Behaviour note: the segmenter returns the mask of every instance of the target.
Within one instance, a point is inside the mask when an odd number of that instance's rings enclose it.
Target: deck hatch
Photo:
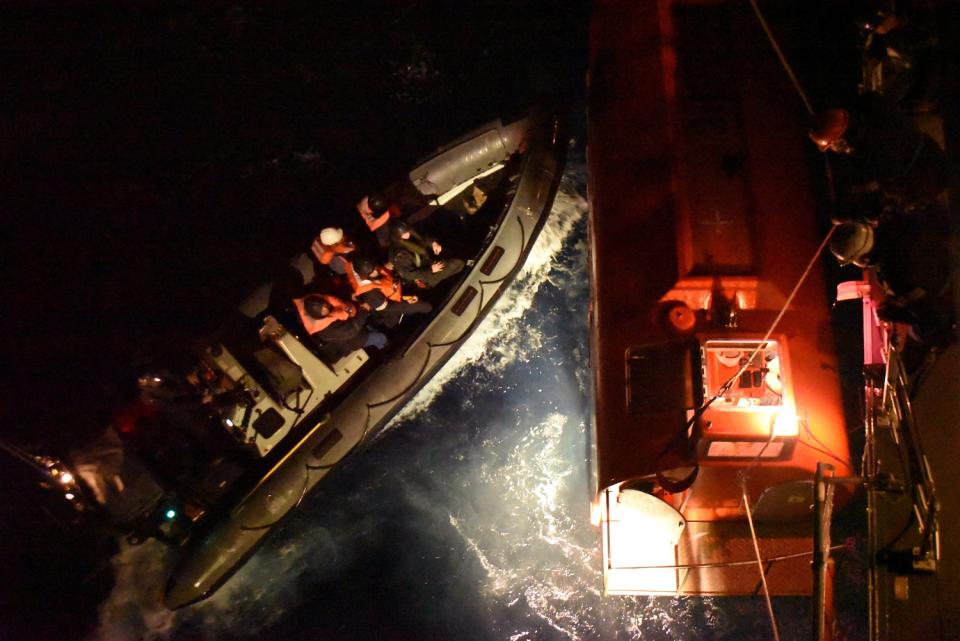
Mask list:
[[[634,416],[651,418],[662,413],[673,414],[682,425],[685,420],[685,411],[699,405],[702,397],[699,387],[694,381],[693,373],[698,370],[699,345],[695,342],[672,342],[632,347],[627,351],[626,358],[627,405]]]
[[[461,316],[476,296],[479,291],[470,285],[458,299],[452,308],[452,312],[457,316]]]
[[[284,425],[285,421],[282,415],[273,408],[269,408],[260,414],[253,423],[253,429],[259,434],[265,438],[270,438]]]
[[[740,67],[731,7],[699,6],[676,6],[673,16],[676,32],[676,73],[678,109],[678,177],[682,186],[679,190],[680,264],[682,276],[752,275],[757,270],[755,197],[751,188],[751,161],[741,93],[742,83],[728,82]]]
[[[497,245],[493,249],[487,259],[485,260],[480,269],[481,273],[488,276],[491,275],[496,266],[506,251],[501,246]]]

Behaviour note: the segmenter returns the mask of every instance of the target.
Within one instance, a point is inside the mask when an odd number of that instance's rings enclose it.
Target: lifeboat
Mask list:
[[[560,119],[555,113],[537,112],[511,123],[493,122],[435,152],[382,192],[397,201],[396,213],[417,230],[440,230],[444,255],[464,261],[462,272],[425,291],[409,290],[434,306],[430,313],[406,316],[387,335],[386,347],[359,349],[333,360],[311,341],[291,301],[308,293],[328,293],[334,275],[303,255],[290,262],[299,275],[293,287],[273,283],[262,288],[241,305],[241,312],[216,338],[206,341],[187,372],[160,372],[141,378],[141,387],[153,393],[150,419],[117,424],[129,455],[141,459],[163,487],[163,497],[142,517],[136,538],[153,535],[179,544],[178,559],[166,589],[165,603],[175,609],[208,597],[250,556],[271,529],[302,502],[306,494],[334,468],[385,427],[389,420],[439,369],[475,329],[519,271],[549,213],[560,179],[565,146]]]
[[[604,593],[662,595],[755,595],[761,563],[771,595],[810,595],[814,480],[818,462],[832,463],[838,476],[853,475],[822,270],[813,259],[827,230],[818,227],[805,147],[804,112],[750,12],[736,3],[664,1],[654,2],[599,2],[594,5],[590,34],[588,149],[591,269],[591,351],[595,399],[595,483],[592,516],[601,533]]]

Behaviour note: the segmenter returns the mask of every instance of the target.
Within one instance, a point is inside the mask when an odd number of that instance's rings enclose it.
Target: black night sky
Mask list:
[[[524,107],[542,94],[578,91],[583,63],[583,9],[478,3],[465,16],[459,3],[265,3],[170,3],[47,5],[7,8],[1,24],[5,83],[3,137],[6,239],[15,241],[4,257],[14,271],[7,276],[11,348],[15,368],[3,368],[20,397],[36,401],[31,415],[64,409],[51,401],[51,385],[77,399],[103,398],[108,408],[118,390],[105,382],[153,358],[162,347],[206,332],[236,300],[302,247],[321,221],[346,214],[365,191],[412,159],[483,121]],[[69,408],[74,432],[83,412]],[[35,422],[43,427],[63,419],[47,417]]]

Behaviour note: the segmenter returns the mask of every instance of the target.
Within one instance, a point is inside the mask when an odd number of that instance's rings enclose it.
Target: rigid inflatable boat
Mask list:
[[[284,291],[275,285],[262,288],[244,304],[233,324],[200,350],[199,364],[185,380],[195,387],[191,401],[171,410],[179,427],[168,440],[183,439],[170,450],[150,439],[148,447],[130,448],[158,478],[162,499],[152,518],[169,540],[180,545],[179,558],[166,589],[165,604],[176,609],[209,596],[249,557],[274,525],[283,519],[327,473],[387,425],[388,421],[437,371],[475,329],[519,271],[549,213],[559,181],[565,145],[558,115],[537,113],[506,125],[496,121],[446,146],[412,168],[406,178],[382,193],[404,193],[420,204],[403,217],[418,229],[434,227],[444,232],[444,254],[461,259],[467,266],[456,276],[427,291],[410,290],[434,305],[431,313],[404,317],[397,327],[387,332],[388,344],[382,349],[358,349],[334,362],[325,362],[303,327],[291,303],[292,296],[323,292],[322,277],[333,276],[303,256],[291,262],[303,276],[300,291]],[[188,470],[176,473],[185,456],[192,459]],[[163,376],[156,376],[156,387],[163,388]],[[158,530],[140,529],[146,537]]]

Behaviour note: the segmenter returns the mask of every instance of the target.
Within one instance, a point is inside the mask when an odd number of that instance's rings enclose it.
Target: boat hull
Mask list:
[[[300,503],[305,495],[337,464],[385,426],[398,410],[417,393],[470,335],[519,271],[550,211],[561,176],[565,145],[560,136],[560,119],[554,115],[532,116],[522,137],[515,125],[486,130],[447,148],[411,172],[411,179],[425,193],[454,188],[486,169],[497,155],[525,148],[520,177],[510,205],[484,251],[428,326],[399,354],[382,364],[328,414],[308,419],[313,425],[246,497],[202,535],[188,542],[169,582],[165,598],[168,607],[179,608],[211,595],[254,551],[272,527]],[[442,185],[425,183],[427,175],[438,175]],[[443,162],[443,155],[455,154],[450,162]],[[461,156],[469,153],[468,163]]]

